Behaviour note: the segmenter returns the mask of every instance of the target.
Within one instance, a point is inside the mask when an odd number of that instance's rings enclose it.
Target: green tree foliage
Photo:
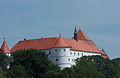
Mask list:
[[[12,72],[17,72],[14,70],[16,70],[19,72],[17,73],[16,74],[26,75],[26,74],[25,74],[22,73],[21,69],[24,69],[25,71],[22,72],[28,72],[27,73],[27,75],[29,75],[31,78],[43,78],[46,72],[49,72],[47,71],[52,70],[57,71],[59,68],[48,60],[47,56],[44,54],[46,53],[40,52],[37,50],[25,50],[23,51],[18,51],[12,54],[13,60],[15,61],[11,64],[11,68],[8,73],[14,71]],[[11,76],[11,78],[17,78],[16,75],[12,75],[12,76],[9,74],[8,76],[10,77]]]
[[[10,64],[11,60],[11,58],[7,56],[5,55],[7,54],[1,53],[0,54],[0,68],[1,66],[3,70],[6,70],[8,65]]]
[[[0,66],[0,78],[8,78],[6,76],[6,72],[4,71],[3,70]]]
[[[113,63],[113,61],[109,59],[105,59],[100,56],[86,56],[81,58],[82,59],[83,59],[89,62],[94,62],[96,64],[97,68],[97,69],[100,73],[101,71],[105,77],[106,78],[115,78],[120,77],[119,75],[120,73],[120,67],[118,66],[116,66],[115,59]]]
[[[77,78],[104,78],[104,75],[100,72],[98,70],[97,65],[92,59],[90,62],[89,57],[82,57],[81,59],[77,59],[76,62],[76,66],[73,67],[75,71],[77,74]]]
[[[120,78],[120,68],[119,64],[120,62],[120,58],[112,59],[114,60],[106,59],[105,59],[100,56],[85,56],[76,60],[76,65],[75,65],[70,68],[66,68],[62,70],[56,65],[55,65],[48,60],[47,55],[43,52],[38,51],[40,50],[25,50],[21,51],[18,51],[12,54],[13,62],[11,62],[11,67],[10,69],[6,71],[7,75],[7,78]],[[3,73],[3,76],[5,76],[4,74],[5,74],[1,69],[0,72],[2,71]],[[1,64],[3,63],[3,66],[4,64],[1,60]]]
[[[10,78],[33,78],[31,77],[30,77],[27,71],[23,66],[19,65],[17,67],[17,65],[13,67],[11,67],[11,69],[7,71],[7,77]]]

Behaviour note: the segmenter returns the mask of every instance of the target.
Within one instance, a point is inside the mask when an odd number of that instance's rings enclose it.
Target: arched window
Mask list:
[[[58,59],[55,60],[58,61]]]

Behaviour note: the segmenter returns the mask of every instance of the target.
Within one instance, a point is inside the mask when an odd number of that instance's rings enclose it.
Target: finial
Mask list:
[[[79,30],[81,30],[81,26],[79,26]]]
[[[104,51],[106,50],[102,49],[103,52],[106,52]]]
[[[24,42],[26,39],[27,38],[24,38]]]
[[[3,37],[4,41],[6,40],[5,36],[4,39]]]
[[[43,37],[44,36],[41,36],[41,40]]]
[[[78,32],[77,31],[77,25],[75,25],[75,28],[74,33]]]
[[[59,37],[61,37],[61,33],[59,33]]]

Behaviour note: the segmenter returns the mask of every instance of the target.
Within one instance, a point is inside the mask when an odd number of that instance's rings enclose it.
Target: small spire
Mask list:
[[[106,50],[102,49],[103,52],[106,52],[104,51]]]
[[[44,36],[41,36],[41,40],[43,37]]]
[[[3,39],[5,40],[7,38],[4,37]]]
[[[75,28],[74,33],[74,37],[73,37],[77,42],[78,38],[77,40],[78,34],[76,27]]]
[[[74,33],[78,32],[77,31],[77,28],[75,24],[75,28]]]
[[[59,33],[59,37],[61,37],[61,33]]]
[[[24,42],[26,39],[27,38],[24,38]]]

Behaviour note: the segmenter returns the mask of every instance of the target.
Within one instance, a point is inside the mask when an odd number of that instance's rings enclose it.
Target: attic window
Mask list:
[[[55,52],[57,52],[57,49],[55,49]]]

